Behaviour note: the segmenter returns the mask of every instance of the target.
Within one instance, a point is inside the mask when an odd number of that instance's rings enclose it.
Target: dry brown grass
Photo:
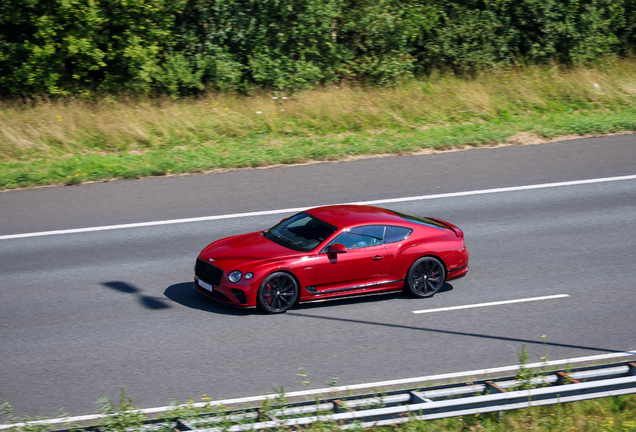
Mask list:
[[[472,79],[457,78],[451,75],[435,74],[426,80],[408,82],[399,87],[367,88],[348,86],[325,88],[292,95],[263,94],[254,96],[208,93],[199,97],[173,101],[166,97],[143,100],[127,97],[106,97],[95,102],[72,100],[9,101],[0,104],[0,160],[5,161],[88,153],[143,152],[150,149],[216,144],[220,142],[267,137],[273,140],[290,137],[313,137],[364,131],[399,129],[423,130],[432,126],[493,121],[510,115],[543,112],[632,109],[636,107],[636,60],[627,59],[599,68],[530,67],[518,70],[506,69],[491,71]]]

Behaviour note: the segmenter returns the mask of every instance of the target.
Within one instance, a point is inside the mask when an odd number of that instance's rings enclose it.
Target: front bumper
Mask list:
[[[248,307],[255,305],[250,305],[244,291],[237,287],[220,285],[221,286],[212,286],[214,290],[210,291],[200,286],[198,282],[199,278],[195,275],[194,282],[194,288],[207,297],[228,305]]]

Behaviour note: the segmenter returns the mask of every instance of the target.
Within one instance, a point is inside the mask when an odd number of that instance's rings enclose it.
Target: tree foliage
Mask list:
[[[346,80],[367,80],[383,84],[437,68],[448,68],[458,73],[468,73],[522,61],[532,63],[555,61],[572,64],[582,64],[630,52],[636,40],[636,0],[3,0],[0,4],[0,93],[7,95],[74,94],[98,90],[107,92],[130,91],[135,92],[166,91],[174,95],[198,91],[207,87],[222,90],[248,90],[255,87],[289,90],[311,88],[317,84]]]

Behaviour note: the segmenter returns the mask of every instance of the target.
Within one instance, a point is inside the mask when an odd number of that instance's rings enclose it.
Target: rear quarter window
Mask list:
[[[378,245],[382,244],[385,227],[382,225],[372,225],[370,226],[365,226],[357,227],[347,230],[339,235],[333,240],[332,240],[329,245],[338,243],[344,245],[349,250]]]
[[[398,211],[390,210],[392,212],[405,219],[406,221],[417,224],[422,225],[434,227],[445,230],[449,230],[449,228],[442,224],[436,221],[430,219],[399,212]]]
[[[384,237],[384,243],[392,243],[401,241],[409,237],[413,230],[408,228],[401,227],[395,226],[387,226]]]

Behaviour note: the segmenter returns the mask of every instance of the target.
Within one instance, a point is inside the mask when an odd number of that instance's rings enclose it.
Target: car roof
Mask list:
[[[390,210],[377,207],[360,205],[333,205],[331,206],[318,207],[305,211],[308,213],[326,222],[339,228],[343,228],[366,224],[397,224],[401,225],[408,224],[402,217]]]

